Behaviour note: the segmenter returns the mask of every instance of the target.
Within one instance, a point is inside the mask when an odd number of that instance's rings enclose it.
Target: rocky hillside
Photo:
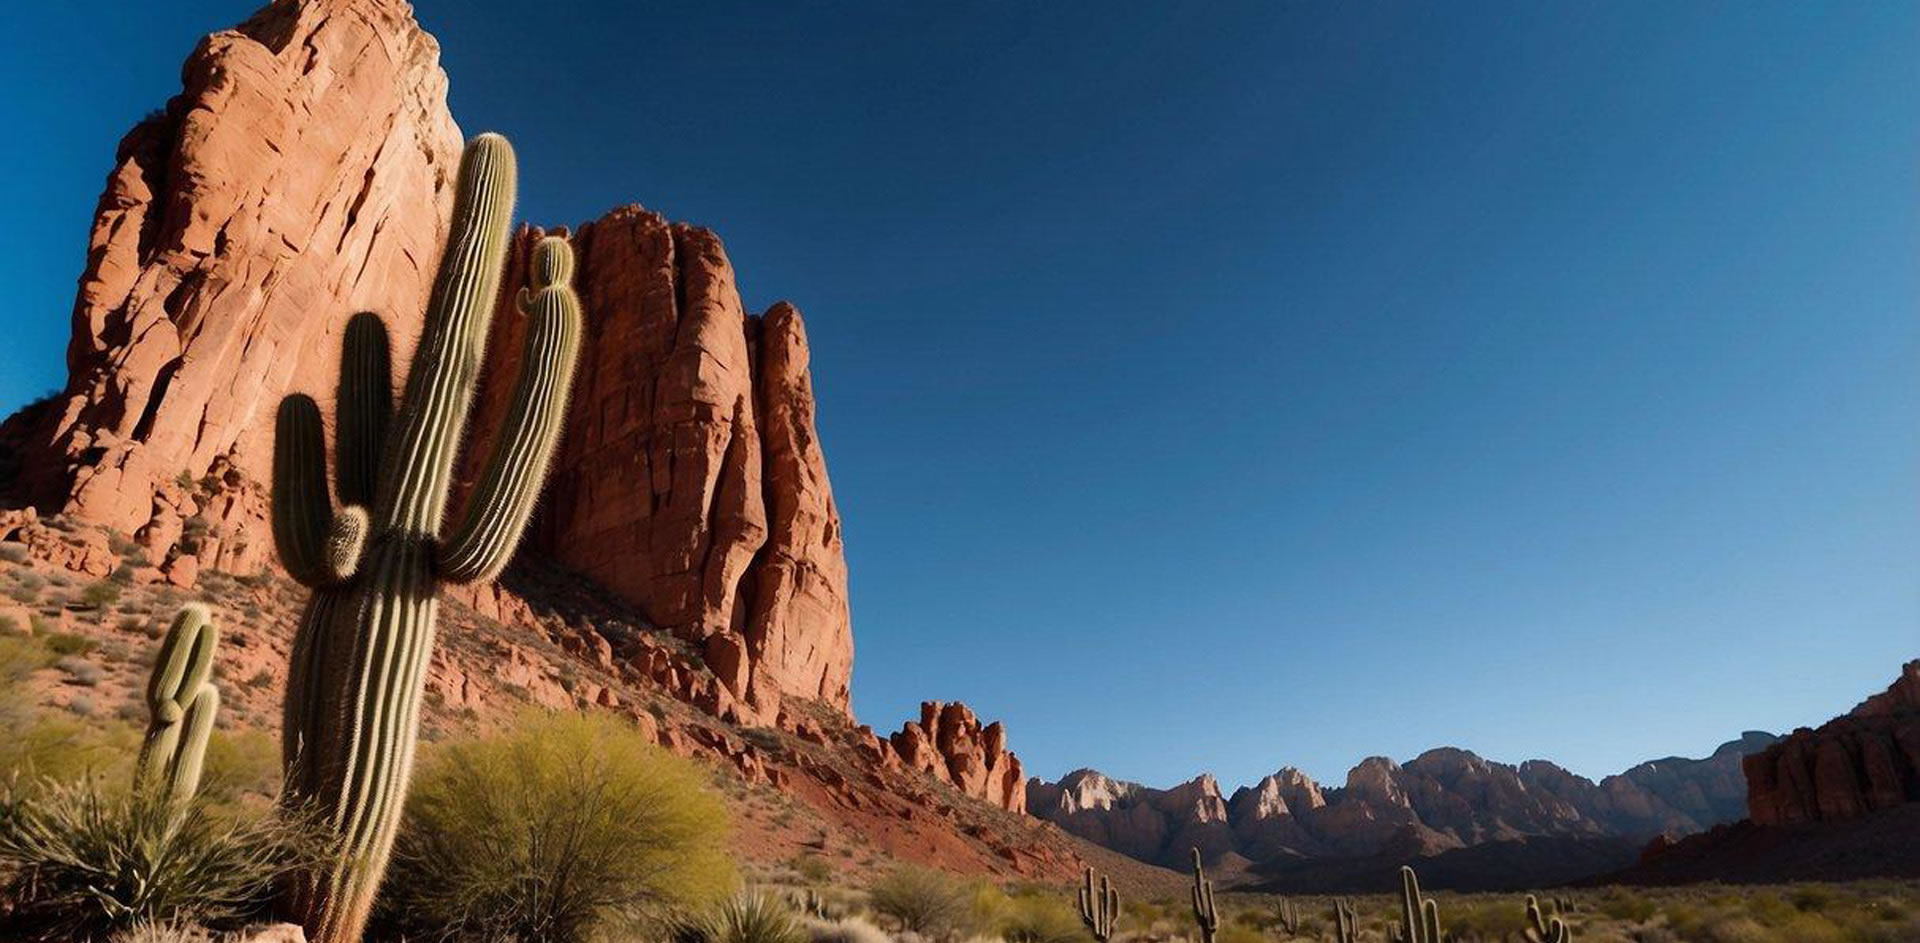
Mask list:
[[[774,861],[809,852],[860,861],[903,858],[960,870],[1057,880],[1103,853],[1024,816],[1024,777],[1003,730],[959,704],[933,704],[889,737],[854,722],[848,700],[853,651],[841,526],[816,429],[808,338],[799,310],[784,301],[759,314],[746,312],[726,250],[716,234],[628,205],[570,230],[588,332],[566,432],[534,533],[502,585],[451,593],[430,676],[430,730],[498,723],[525,704],[620,712],[671,750],[711,761],[751,797],[741,838],[749,855]],[[130,671],[153,621],[186,598],[207,598],[231,621],[235,717],[244,727],[274,734],[298,595],[274,561],[265,506],[274,412],[283,395],[306,391],[328,408],[338,375],[341,334],[355,312],[374,311],[387,322],[399,364],[410,357],[445,229],[462,136],[449,110],[438,46],[402,0],[276,0],[240,25],[208,36],[185,62],[181,92],[125,135],[95,212],[74,307],[66,386],[0,423],[0,620],[16,629],[83,637],[106,678]],[[497,317],[484,377],[514,377],[523,318]],[[107,694],[54,672],[44,679],[47,704],[61,708]],[[479,436],[496,427],[508,391],[482,383],[472,427]],[[524,281],[527,249],[544,230],[524,227],[510,257],[506,294]]]
[[[272,565],[261,482],[269,476],[271,422],[280,397],[297,390],[330,401],[343,325],[359,310],[384,317],[402,363],[417,333],[446,221],[462,137],[450,111],[437,46],[401,0],[278,0],[239,26],[209,36],[185,63],[182,92],[125,136],[96,211],[74,311],[66,387],[0,426],[0,488],[7,506],[27,506],[136,537],[158,570],[186,586],[203,567],[249,575]],[[762,723],[777,719],[785,695],[847,711],[853,648],[839,523],[814,422],[807,339],[799,311],[782,302],[760,316],[744,311],[732,266],[717,235],[629,205],[578,228],[574,241],[588,336],[565,437],[533,548],[608,588],[646,620],[692,645],[721,681],[721,712]],[[522,318],[498,317],[486,376],[512,377]],[[508,391],[484,389],[475,429],[492,429]],[[534,229],[523,234],[505,285],[518,285]],[[190,486],[213,477],[222,485],[211,493]]]
[[[1286,768],[1226,797],[1210,775],[1163,790],[1115,780],[1093,770],[1079,770],[1052,784],[1035,781],[1028,785],[1029,811],[1073,833],[1143,861],[1176,867],[1193,846],[1215,861],[1272,864],[1308,859],[1431,855],[1455,849],[1536,838],[1646,839],[1656,834],[1683,835],[1741,817],[1747,788],[1741,776],[1741,758],[1775,742],[1771,735],[1751,731],[1703,759],[1669,758],[1645,763],[1596,783],[1541,759],[1514,766],[1486,760],[1468,751],[1452,748],[1433,749],[1401,765],[1383,757],[1369,757],[1351,770],[1342,786],[1324,787],[1296,769]]]

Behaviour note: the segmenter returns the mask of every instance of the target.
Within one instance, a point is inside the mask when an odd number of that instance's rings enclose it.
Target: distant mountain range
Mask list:
[[[1079,836],[1142,861],[1179,868],[1193,847],[1227,875],[1285,875],[1293,865],[1330,862],[1396,861],[1491,845],[1499,849],[1447,858],[1470,862],[1523,855],[1529,858],[1593,859],[1587,867],[1624,866],[1638,847],[1658,834],[1676,838],[1744,818],[1748,797],[1741,761],[1779,739],[1756,730],[1724,744],[1704,759],[1673,757],[1650,761],[1595,782],[1542,759],[1513,765],[1489,761],[1465,749],[1434,748],[1403,764],[1371,756],[1349,771],[1344,786],[1325,787],[1290,766],[1226,797],[1210,774],[1164,790],[1118,780],[1091,769],[1075,770],[1056,783],[1028,782],[1028,812]]]

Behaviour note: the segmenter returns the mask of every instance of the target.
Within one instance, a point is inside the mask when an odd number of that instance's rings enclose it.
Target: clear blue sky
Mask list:
[[[1666,753],[1700,754],[1744,729],[1816,724],[1885,685],[1920,648],[1920,8],[1911,3],[1111,3],[501,4],[424,0],[420,16],[441,39],[462,128],[508,132],[522,154],[524,216],[571,223],[634,200],[725,236],[751,306],[791,297],[809,314],[822,428],[852,556],[859,716],[890,728],[925,698],[963,699],[1010,725],[1012,745],[1048,778],[1083,764],[1163,785],[1209,769],[1231,785],[1289,763],[1335,781],[1359,758],[1454,743],[1509,762],[1543,756],[1596,776]],[[178,64],[201,32],[241,19],[251,2],[169,4],[79,2],[18,7],[0,44],[9,171],[1,176],[2,411],[56,385],[88,216],[122,130],[177,89]]]

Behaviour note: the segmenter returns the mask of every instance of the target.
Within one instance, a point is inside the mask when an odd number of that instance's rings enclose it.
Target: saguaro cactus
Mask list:
[[[1570,943],[1572,936],[1571,928],[1558,916],[1547,917],[1534,894],[1526,897],[1526,913],[1528,924],[1526,934],[1531,943]],[[1556,900],[1556,910],[1560,909]]]
[[[1338,899],[1334,900],[1334,919],[1336,943],[1357,943],[1358,939],[1357,917],[1353,906],[1349,900]]]
[[[1085,870],[1084,884],[1077,895],[1081,919],[1098,943],[1108,943],[1114,934],[1120,910],[1118,891],[1112,887],[1109,879],[1103,874],[1096,889],[1094,870],[1090,867]]]
[[[1417,876],[1411,867],[1403,866],[1401,872],[1403,882],[1401,922],[1389,929],[1389,940],[1393,943],[1444,943],[1438,915],[1437,903],[1431,898],[1422,898]]]
[[[458,527],[442,539],[448,494],[499,288],[515,188],[515,156],[504,137],[484,133],[469,143],[460,164],[452,224],[398,412],[393,414],[386,328],[371,314],[356,315],[346,329],[338,394],[335,474],[340,510],[329,502],[319,407],[307,395],[288,396],[280,405],[274,455],[273,523],[278,552],[291,575],[314,590],[294,642],[285,707],[283,749],[289,798],[314,805],[339,837],[340,850],[330,866],[297,882],[290,901],[316,943],[358,941],[382,877],[402,810],[415,750],[422,688],[434,641],[439,585],[489,581],[506,565],[533,509],[562,425],[581,335],[579,302],[570,285],[572,255],[564,239],[546,238],[534,249],[531,289],[519,293],[519,310],[529,319],[523,363],[506,417]]]
[[[1212,882],[1205,878],[1201,855],[1195,847],[1192,851],[1194,882],[1192,890],[1192,907],[1195,920],[1201,932],[1203,943],[1214,943],[1219,924]]]
[[[161,789],[173,803],[186,803],[196,794],[204,766],[205,753],[220,706],[220,694],[211,681],[213,658],[218,645],[218,631],[206,606],[190,603],[178,612],[167,633],[149,679],[146,696],[150,719],[136,766],[136,789]]]
[[[1299,909],[1295,902],[1283,897],[1276,902],[1276,914],[1278,926],[1286,932],[1289,937],[1297,936],[1300,931],[1301,922]]]

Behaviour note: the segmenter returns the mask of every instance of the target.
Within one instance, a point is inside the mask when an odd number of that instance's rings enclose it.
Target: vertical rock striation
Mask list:
[[[447,82],[434,39],[420,29],[402,0],[279,1],[237,27],[209,35],[185,62],[182,92],[125,136],[97,208],[73,314],[66,386],[56,397],[12,417],[0,435],[10,453],[9,499],[137,534],[171,568],[185,536],[198,562],[249,571],[268,558],[268,542],[256,537],[265,509],[242,485],[267,475],[273,411],[281,395],[292,388],[331,389],[342,327],[355,310],[417,312],[425,305],[462,139],[445,104]],[[182,534],[194,518],[225,530],[225,541],[208,548],[204,533]],[[414,329],[396,336],[403,357],[412,347]]]
[[[805,327],[798,310],[783,301],[760,316],[746,314],[725,249],[715,234],[627,205],[582,226],[572,237],[578,257],[576,281],[590,326],[581,374],[549,497],[532,542],[553,560],[599,582],[637,607],[647,619],[699,648],[731,698],[719,712],[757,720],[773,719],[785,694],[814,699],[848,712],[852,643],[840,525],[817,435]],[[518,349],[521,321],[502,313],[490,345],[496,359]],[[528,227],[516,242],[510,279],[542,231]],[[479,414],[486,418],[504,408],[504,389],[484,389]]]
[[[1920,799],[1920,659],[1904,665],[1901,676],[1886,691],[1869,698],[1850,712],[1815,729],[1801,728],[1768,749],[1745,758],[1749,818],[1758,825],[1793,825],[1850,820]]]

